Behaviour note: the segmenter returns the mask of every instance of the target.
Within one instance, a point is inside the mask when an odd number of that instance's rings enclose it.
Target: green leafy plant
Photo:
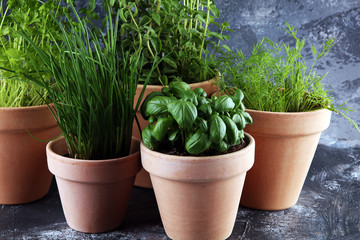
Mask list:
[[[52,47],[53,43],[61,39],[60,29],[48,12],[53,12],[55,17],[61,17],[69,10],[61,5],[59,0],[50,0],[43,2],[36,0],[8,0],[5,5],[5,1],[1,0],[0,7],[0,67],[7,69],[12,69],[19,73],[21,72],[28,75],[35,72],[34,66],[27,61],[31,55],[35,65],[41,64],[41,60],[38,55],[27,41],[16,33],[21,27],[37,46],[45,51],[53,52],[53,56],[57,56],[59,52],[57,48]],[[14,79],[14,74],[0,69],[0,107],[20,107],[25,106],[40,105],[44,103],[42,97],[47,98],[47,90],[24,81],[22,77],[18,79]],[[43,78],[50,83],[51,75],[44,73]]]
[[[187,83],[180,81],[174,81],[169,84],[169,87],[163,87],[161,92],[154,92],[147,96],[141,107],[141,114],[151,123],[142,131],[142,138],[145,145],[152,150],[164,150],[164,146],[170,146],[170,148],[176,148],[179,153],[186,151],[189,155],[206,154],[213,152],[221,153],[227,151],[229,147],[243,143],[245,125],[252,123],[252,119],[249,114],[244,111],[245,109],[242,100],[244,95],[240,90],[236,90],[234,96],[223,95],[219,97],[206,98],[206,92],[201,88],[197,88],[192,91]]]
[[[173,0],[148,0],[144,1],[136,0],[105,0],[104,2],[110,4],[113,8],[119,10],[123,24],[119,25],[120,29],[119,41],[121,46],[135,52],[144,47],[145,67],[151,69],[152,63],[156,58],[163,57],[163,61],[161,62],[153,73],[151,80],[151,84],[159,84],[166,85],[170,82],[180,78],[184,81],[190,83],[208,80],[216,75],[215,67],[208,57],[209,51],[207,47],[212,41],[209,40],[213,37],[223,40],[230,38],[223,32],[231,29],[227,27],[222,29],[221,33],[210,31],[210,25],[221,26],[214,21],[219,17],[220,13],[212,0],[187,0],[183,1]],[[148,74],[145,70],[144,74]]]
[[[117,32],[119,21],[113,22],[111,18],[107,18],[106,35],[98,39],[98,30],[89,28],[85,19],[81,20],[73,6],[72,8],[78,23],[69,22],[70,26],[66,29],[60,22],[56,22],[61,30],[61,36],[64,45],[56,45],[59,55],[55,58],[51,52],[46,52],[33,41],[25,31],[20,30],[18,34],[29,42],[43,63],[33,67],[40,76],[40,80],[27,75],[22,75],[30,81],[46,89],[50,100],[54,103],[56,112],[53,113],[66,141],[70,156],[79,159],[105,159],[121,157],[129,155],[132,132],[132,126],[136,111],[139,106],[143,93],[136,104],[134,98],[141,70],[143,60],[141,49],[137,55],[132,55],[124,50],[118,52],[117,45]],[[42,76],[44,72],[54,77],[55,85],[50,85]],[[71,17],[66,13],[66,19]],[[31,64],[35,64],[30,57]],[[151,73],[145,83],[147,83]]]
[[[333,98],[329,95],[322,82],[326,75],[318,75],[314,68],[317,61],[327,55],[333,46],[333,39],[329,39],[322,44],[322,49],[319,50],[312,46],[312,50],[314,58],[310,68],[307,67],[306,62],[302,54],[305,44],[305,39],[299,39],[297,36],[297,31],[286,22],[287,28],[285,30],[294,40],[294,47],[284,44],[277,44],[266,38],[255,45],[250,56],[245,56],[241,50],[237,51],[233,51],[229,49],[220,52],[218,60],[218,68],[222,73],[221,89],[231,95],[235,89],[240,89],[245,93],[244,103],[247,108],[255,110],[278,112],[302,112],[325,108],[340,114],[347,119],[359,130],[357,124],[347,116],[347,112],[353,111],[342,104],[337,107],[333,106]]]

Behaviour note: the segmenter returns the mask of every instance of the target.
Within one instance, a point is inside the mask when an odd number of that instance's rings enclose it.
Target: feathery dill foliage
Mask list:
[[[41,60],[37,58],[37,54],[26,40],[15,32],[21,27],[27,34],[38,46],[46,51],[53,51],[54,56],[58,55],[57,49],[52,48],[51,42],[60,40],[59,32],[60,30],[54,20],[49,15],[49,11],[53,12],[55,16],[62,16],[68,9],[60,5],[61,0],[50,0],[43,2],[36,0],[8,0],[6,3],[2,0],[0,2],[0,67],[3,69],[10,69],[27,74],[34,72],[34,67],[26,61],[30,55],[38,65]],[[4,70],[0,70],[0,107],[19,107],[39,105],[44,104],[42,97],[46,98],[47,94],[46,90],[24,81],[22,77],[15,78],[13,73]],[[44,78],[50,82],[51,76],[45,74]]]
[[[295,40],[295,46],[291,47],[285,44],[277,44],[266,38],[255,45],[250,56],[246,57],[241,51],[233,51],[229,49],[220,53],[218,68],[222,74],[222,79],[221,88],[226,92],[231,94],[235,88],[241,89],[245,93],[244,104],[248,109],[276,112],[302,112],[315,110],[324,108],[339,113],[353,124],[356,129],[360,131],[356,123],[346,115],[351,109],[344,107],[345,103],[337,107],[332,104],[333,100],[326,90],[321,82],[326,75],[320,75],[316,74],[314,67],[317,61],[327,55],[333,46],[333,38],[329,39],[323,43],[321,51],[312,46],[312,51],[314,55],[314,59],[310,68],[307,67],[305,60],[301,53],[305,45],[305,39],[299,39],[297,36],[297,31],[286,22],[287,28],[285,31]]]
[[[61,29],[63,40],[63,46],[57,46],[59,50],[59,56],[55,57],[39,48],[28,38],[32,45],[43,61],[46,71],[51,73],[57,86],[53,88],[44,81],[31,80],[44,87],[48,90],[50,98],[55,104],[57,122],[63,133],[69,150],[70,156],[79,159],[107,159],[125,156],[129,154],[132,132],[132,126],[136,111],[141,100],[134,107],[134,98],[142,66],[142,57],[141,52],[137,55],[132,55],[124,51],[117,51],[117,40],[118,18],[114,24],[110,16],[107,20],[106,37],[99,33],[99,29],[90,29],[86,24],[86,20],[81,20],[73,6],[72,9],[79,23],[75,24],[70,22],[70,27],[66,30],[62,24],[58,23]],[[39,73],[45,69],[36,68]]]

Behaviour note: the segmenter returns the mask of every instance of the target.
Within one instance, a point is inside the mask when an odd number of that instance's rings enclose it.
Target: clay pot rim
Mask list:
[[[16,107],[0,107],[0,111],[17,111],[15,110],[22,111],[29,111],[27,110],[32,111],[38,109],[40,110],[41,109],[45,107],[48,108],[50,107],[48,106],[54,107],[54,103],[50,103],[49,106],[46,104],[33,106]]]
[[[204,162],[219,161],[219,158],[223,158],[225,156],[231,156],[239,154],[241,152],[250,151],[250,146],[256,143],[254,139],[250,134],[246,133],[244,133],[246,137],[249,141],[246,147],[234,152],[224,154],[209,156],[195,156],[189,155],[191,156],[185,156],[171,155],[151,150],[144,145],[142,141],[140,142],[141,146],[145,147],[147,151],[151,152],[155,152],[157,154],[161,156],[167,157],[171,157],[174,161],[183,161],[200,162]]]
[[[280,115],[284,116],[291,115],[307,115],[315,113],[323,112],[327,112],[327,111],[331,112],[330,110],[326,109],[325,108],[308,111],[302,112],[274,112],[270,111],[256,110],[246,108],[246,112],[247,110],[250,114],[251,116],[251,112],[255,113],[259,113],[271,115],[275,116],[276,115]]]
[[[130,154],[126,156],[115,158],[107,159],[95,160],[97,159],[92,160],[78,159],[63,156],[62,154],[58,153],[53,150],[53,145],[61,141],[64,141],[64,136],[59,137],[59,138],[49,142],[46,146],[46,150],[49,154],[57,156],[56,157],[56,158],[64,163],[69,164],[74,164],[74,163],[78,164],[85,163],[83,164],[100,163],[105,163],[112,164],[113,162],[117,162],[120,160],[126,161],[127,159],[140,154],[140,147],[139,149],[135,149],[134,153]],[[133,140],[140,143],[139,139],[135,137],[132,137]]]

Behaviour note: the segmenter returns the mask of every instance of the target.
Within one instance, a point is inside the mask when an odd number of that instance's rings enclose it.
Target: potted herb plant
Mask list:
[[[30,202],[45,196],[49,190],[52,179],[52,175],[47,168],[45,147],[47,142],[41,142],[36,139],[50,140],[61,134],[59,129],[48,107],[42,99],[47,99],[47,90],[24,81],[24,77],[15,77],[14,73],[4,69],[12,69],[19,73],[34,76],[35,68],[27,61],[31,55],[34,65],[40,64],[41,60],[38,55],[24,38],[16,34],[17,29],[22,28],[38,47],[46,51],[51,51],[55,57],[59,51],[51,48],[51,42],[59,40],[58,28],[53,19],[49,17],[48,12],[53,11],[56,17],[62,16],[67,9],[61,6],[59,1],[50,0],[43,3],[36,0],[18,1],[0,1],[0,8],[0,127],[0,204],[17,204]],[[44,73],[42,78],[50,85],[51,76]]]
[[[116,228],[122,223],[130,196],[135,177],[140,168],[139,140],[131,137],[133,119],[141,98],[134,104],[136,88],[142,72],[141,68],[143,59],[141,50],[138,54],[133,55],[123,49],[117,49],[118,23],[118,17],[114,23],[111,18],[107,18],[106,35],[100,34],[97,28],[89,29],[86,19],[80,19],[75,9],[72,7],[77,23],[70,23],[68,28],[59,23],[64,46],[57,46],[60,55],[56,58],[39,48],[24,32],[20,33],[32,46],[37,53],[41,57],[44,68],[36,68],[38,73],[47,72],[53,76],[56,85],[50,85],[44,80],[28,79],[47,89],[49,98],[54,102],[54,115],[59,126],[63,133],[63,137],[49,143],[46,148],[49,169],[55,175],[64,212],[68,225],[77,231],[92,233],[109,231]],[[151,70],[145,83],[150,77]]]
[[[220,12],[212,0],[200,1],[192,0],[184,1],[172,0],[168,1],[154,0],[147,1],[127,0],[113,1],[112,7],[119,10],[122,22],[120,26],[121,35],[120,39],[120,43],[123,47],[131,49],[135,53],[143,45],[145,58],[144,65],[145,69],[150,69],[155,58],[160,58],[164,59],[156,68],[152,75],[149,85],[146,89],[145,96],[154,91],[160,91],[162,86],[166,86],[172,81],[180,79],[190,84],[191,89],[202,87],[209,95],[218,90],[216,82],[218,81],[219,72],[215,71],[215,65],[208,59],[209,51],[206,47],[211,43],[210,39],[213,37],[224,40],[229,38],[222,32],[230,30],[228,25],[223,25],[221,33],[210,31],[210,26],[213,25],[221,26],[214,21],[219,17]],[[143,187],[151,188],[150,176],[142,169],[136,178],[135,185]],[[134,122],[133,135],[140,138],[140,131],[135,126],[140,125],[141,130],[149,123],[141,117],[140,111],[137,115],[139,123]],[[137,91],[139,95],[142,90],[143,86],[139,85]],[[146,70],[143,74],[147,74]]]
[[[186,82],[176,81],[161,89],[161,93],[151,93],[144,101],[141,110],[150,123],[142,132],[141,155],[143,166],[150,174],[163,225],[168,236],[173,239],[225,239],[231,234],[235,221],[246,173],[253,165],[255,144],[254,139],[243,131],[245,125],[252,122],[250,115],[246,113],[242,102],[243,94],[239,89],[232,98],[226,95],[218,97],[207,98],[205,90],[201,88],[192,89]]]
[[[222,63],[219,67],[223,73],[225,91],[231,94],[235,87],[242,90],[245,94],[244,103],[247,108],[247,112],[253,117],[254,123],[246,128],[247,132],[254,136],[257,144],[254,167],[249,171],[244,187],[241,204],[248,207],[266,210],[279,210],[288,208],[294,205],[297,201],[310,166],[322,131],[328,128],[330,122],[331,112],[339,112],[357,127],[355,123],[345,115],[348,110],[342,105],[337,108],[332,103],[332,98],[324,88],[322,81],[325,76],[316,74],[314,67],[318,60],[327,55],[333,45],[333,38],[324,42],[320,51],[313,47],[314,61],[309,69],[306,65],[305,60],[301,54],[306,40],[297,38],[297,31],[287,23],[287,32],[295,41],[294,48],[284,44],[276,44],[266,38],[256,45],[251,55],[247,57],[240,51],[235,52],[231,51],[224,53],[220,59]]]

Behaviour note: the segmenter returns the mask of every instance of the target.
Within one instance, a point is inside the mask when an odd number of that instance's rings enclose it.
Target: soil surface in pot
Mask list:
[[[165,143],[167,144],[163,143],[161,149],[156,150],[159,152],[169,155],[188,156],[193,156],[187,152],[180,143],[175,143],[174,145],[170,144],[170,142]],[[223,152],[220,152],[214,149],[209,149],[206,151],[200,154],[196,155],[197,156],[212,156],[226,154],[238,151],[244,148],[248,145],[249,141],[246,137],[243,142],[238,145],[236,145],[230,146],[228,150]]]

